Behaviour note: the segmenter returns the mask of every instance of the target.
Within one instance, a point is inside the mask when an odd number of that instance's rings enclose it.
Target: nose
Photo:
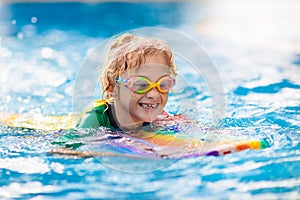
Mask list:
[[[151,89],[151,90],[146,93],[146,97],[150,99],[154,99],[158,97],[160,93],[157,88],[158,87],[155,87]]]

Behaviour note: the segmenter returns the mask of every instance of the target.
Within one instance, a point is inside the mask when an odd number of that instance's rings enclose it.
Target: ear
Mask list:
[[[105,92],[106,93],[108,97],[112,97],[113,93],[114,87],[111,83],[107,88]]]
[[[109,92],[113,92],[114,87],[111,83],[108,87],[107,91]]]

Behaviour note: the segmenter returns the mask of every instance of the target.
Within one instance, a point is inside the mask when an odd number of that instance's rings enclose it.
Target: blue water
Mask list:
[[[165,27],[181,32],[203,46],[215,64],[224,86],[226,102],[226,113],[220,128],[234,132],[240,137],[246,134],[254,138],[266,138],[271,145],[269,148],[256,151],[249,150],[220,157],[200,157],[172,160],[163,160],[133,159],[121,157],[105,158],[74,158],[58,157],[45,153],[55,147],[50,143],[61,136],[59,132],[43,132],[35,130],[12,129],[4,126],[0,126],[0,198],[41,199],[53,199],[57,198],[74,199],[140,198],[153,199],[278,199],[300,199],[300,80],[300,61],[299,34],[297,27],[297,18],[290,18],[299,3],[281,3],[275,0],[272,5],[273,11],[268,3],[230,3],[223,6],[222,12],[217,12],[213,4],[203,1],[197,4],[179,3],[151,3],[147,4],[113,3],[85,4],[78,3],[44,4],[34,3],[0,4],[0,113],[28,113],[34,115],[56,115],[72,113],[72,99],[77,73],[87,57],[99,44],[115,34],[129,29],[147,26]],[[198,75],[182,69],[181,72],[191,83],[196,92],[188,97],[198,100],[199,112],[199,121],[210,126],[212,107],[210,94],[203,80]],[[276,8],[282,8],[282,16],[276,12]],[[167,107],[173,112],[172,103]],[[252,8],[253,15],[246,10]]]

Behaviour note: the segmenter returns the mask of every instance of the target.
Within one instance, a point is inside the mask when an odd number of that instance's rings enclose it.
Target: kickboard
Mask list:
[[[96,131],[95,134],[86,134],[88,136],[81,136],[85,135],[81,133],[79,138],[74,131],[70,134],[68,130],[74,128],[74,122],[76,121],[77,115],[46,116],[40,115],[8,114],[2,114],[0,117],[0,123],[4,126],[31,129],[42,131],[54,131],[63,130],[65,135],[52,143],[59,146],[48,153],[58,155],[63,155],[79,157],[106,156],[123,156],[137,158],[182,158],[202,156],[220,156],[249,149],[256,150],[267,148],[271,145],[264,139],[260,138],[251,138],[241,135],[232,135],[223,131],[200,128],[199,134],[188,134],[175,131],[174,126],[169,126],[166,130],[162,130],[154,132],[140,131],[134,135],[130,135],[118,132],[119,133],[106,132],[101,129]],[[69,137],[75,134],[75,137]],[[65,136],[69,138],[67,140]]]

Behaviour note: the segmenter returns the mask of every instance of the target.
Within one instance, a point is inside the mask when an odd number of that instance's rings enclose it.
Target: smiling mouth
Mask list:
[[[159,105],[159,103],[152,104],[150,103],[139,103],[140,106],[146,109],[154,109],[158,107]]]

